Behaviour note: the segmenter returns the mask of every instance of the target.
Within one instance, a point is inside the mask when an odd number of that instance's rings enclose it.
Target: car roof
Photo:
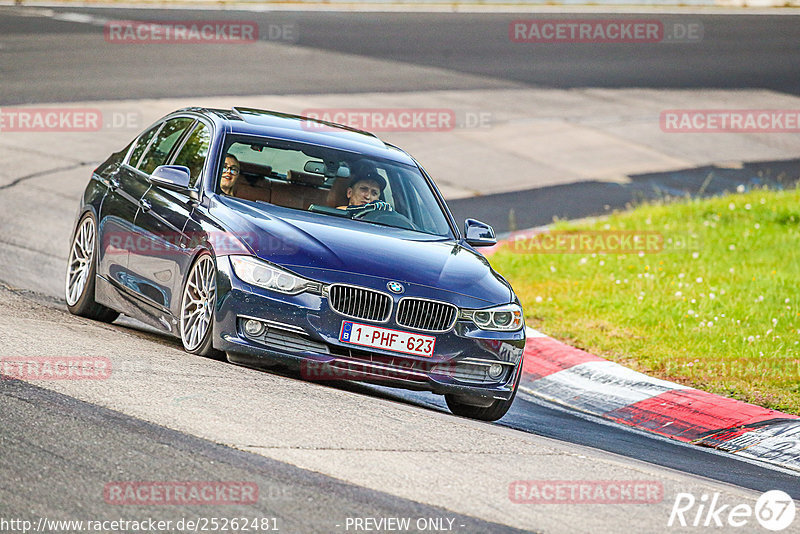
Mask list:
[[[414,160],[407,153],[391,144],[386,143],[371,133],[342,125],[292,114],[251,108],[237,107],[226,109],[192,107],[179,110],[174,113],[189,112],[199,113],[224,126],[226,131],[233,134],[262,136],[323,146],[390,160],[415,166]]]

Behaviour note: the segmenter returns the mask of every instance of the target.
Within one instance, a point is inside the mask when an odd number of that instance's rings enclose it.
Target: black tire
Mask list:
[[[109,323],[113,321],[119,316],[119,312],[97,303],[95,299],[96,265],[98,253],[97,232],[97,226],[93,214],[87,212],[79,221],[73,233],[68,258],[65,283],[65,297],[69,313],[95,320]],[[88,232],[92,233],[90,250],[86,250],[88,243]]]
[[[467,404],[460,401],[457,396],[449,394],[445,394],[445,400],[448,407],[453,414],[473,419],[485,421],[497,421],[505,415],[512,405],[519,387],[520,378],[521,378],[521,370],[517,377],[512,395],[508,400],[494,400],[488,407],[483,407]]]
[[[179,332],[183,347],[186,352],[216,359],[223,359],[224,353],[213,348],[213,335],[216,300],[216,263],[214,257],[209,252],[203,252],[196,258],[188,272],[181,296],[181,302],[179,322]],[[205,307],[201,311],[199,306],[195,305],[193,313],[187,316],[187,300],[196,297],[201,297],[199,290],[193,286],[193,276],[199,275],[199,270],[203,270],[205,276],[209,276],[210,288],[204,288],[205,302],[202,306],[211,306],[206,311]],[[198,317],[194,320],[206,321],[203,332],[194,332],[192,328],[193,324],[188,321],[194,314],[200,314],[204,317]],[[210,290],[210,294],[205,295],[205,291]]]

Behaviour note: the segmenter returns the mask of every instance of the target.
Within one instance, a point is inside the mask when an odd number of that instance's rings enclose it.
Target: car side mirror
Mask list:
[[[466,219],[464,227],[465,240],[470,245],[475,247],[486,246],[494,246],[497,242],[495,232],[490,225],[474,219]]]
[[[157,167],[150,176],[150,182],[168,189],[188,194],[190,186],[190,171],[188,167],[176,165],[163,165]]]

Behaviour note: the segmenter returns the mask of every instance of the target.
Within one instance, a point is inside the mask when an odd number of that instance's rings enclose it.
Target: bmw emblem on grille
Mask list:
[[[396,294],[400,294],[404,292],[404,287],[401,283],[394,281],[392,281],[387,283],[387,288],[392,292]]]

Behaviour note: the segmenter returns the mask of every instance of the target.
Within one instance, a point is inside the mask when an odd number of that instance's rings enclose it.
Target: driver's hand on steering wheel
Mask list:
[[[349,206],[345,209],[351,214],[356,215],[356,214],[361,215],[373,211],[393,211],[392,205],[385,201],[379,200],[375,200],[364,205],[356,206]]]

